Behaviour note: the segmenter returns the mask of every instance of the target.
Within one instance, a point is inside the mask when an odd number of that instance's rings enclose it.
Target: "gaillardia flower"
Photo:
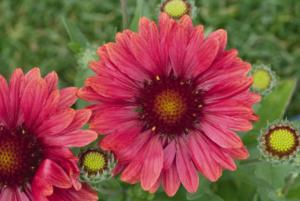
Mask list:
[[[89,107],[94,111],[90,123],[90,128],[106,135],[100,144],[103,149],[113,151],[118,161],[115,173],[121,172],[121,179],[126,182],[134,184],[140,182],[143,189],[154,193],[161,183],[168,196],[174,196],[181,183],[190,192],[194,192],[198,189],[199,180],[197,170],[210,180],[215,181],[222,175],[222,169],[236,170],[236,166],[233,159],[244,159],[248,157],[248,153],[236,131],[247,131],[252,128],[252,121],[257,119],[251,107],[255,103],[259,101],[260,97],[250,92],[252,78],[246,76],[252,66],[238,58],[236,50],[225,50],[226,44],[226,31],[218,30],[205,38],[202,26],[193,27],[190,16],[185,16],[177,22],[164,13],[160,15],[158,26],[153,22],[145,18],[140,19],[139,33],[134,33],[128,30],[116,35],[116,43],[108,43],[98,49],[98,53],[101,59],[90,64],[96,75],[88,78],[85,83],[86,86],[79,91],[79,96],[95,104]]]
[[[88,183],[92,184],[95,189],[96,189],[97,184],[109,179],[113,176],[113,171],[116,166],[116,162],[114,156],[111,152],[103,152],[102,150],[98,149],[89,149],[80,154],[80,156],[79,165],[81,169],[81,180],[87,183]]]
[[[262,95],[266,95],[271,92],[274,87],[275,86],[277,81],[275,73],[271,70],[271,68],[266,65],[262,64],[256,64],[252,70],[251,71],[251,75],[253,78],[252,90]]]
[[[294,159],[297,153],[300,149],[300,137],[299,133],[295,127],[291,123],[287,122],[280,122],[278,123],[274,123],[269,126],[265,131],[263,131],[259,138],[259,147],[262,153],[265,158],[271,161],[284,161]]]
[[[58,90],[57,85],[58,79],[56,73],[50,73],[44,78],[41,77],[38,67],[24,75],[21,69],[16,69],[11,77],[9,84],[0,74],[0,200],[11,201],[47,201],[86,200],[91,201],[98,200],[97,195],[86,185],[82,185],[79,181],[79,169],[77,166],[77,160],[68,147],[80,147],[88,144],[96,139],[97,135],[94,131],[88,130],[81,130],[81,128],[88,120],[92,112],[86,109],[76,111],[70,108],[76,100],[77,89],[72,87]]]

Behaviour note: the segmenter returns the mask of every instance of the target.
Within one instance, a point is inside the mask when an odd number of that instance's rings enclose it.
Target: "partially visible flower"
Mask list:
[[[113,175],[113,170],[116,166],[116,162],[114,157],[112,153],[108,152],[104,152],[98,149],[89,149],[80,154],[79,167],[80,165],[81,171],[81,177],[83,181],[89,183],[93,184],[97,184],[106,180],[110,179]]]
[[[116,35],[116,43],[108,43],[98,49],[98,53],[101,59],[91,63],[91,68],[97,74],[86,79],[85,86],[78,93],[80,97],[93,103],[90,107],[94,112],[90,122],[90,128],[106,135],[100,143],[102,149],[112,151],[116,156],[118,163],[115,172],[121,172],[121,180],[133,184],[140,182],[143,189],[150,192],[155,192],[161,184],[168,195],[173,196],[177,191],[181,183],[190,192],[197,191],[199,183],[198,170],[210,180],[215,182],[222,174],[223,168],[233,171],[237,168],[233,159],[244,159],[248,157],[248,153],[236,131],[249,131],[252,127],[252,122],[258,119],[251,106],[260,100],[260,96],[250,92],[252,78],[247,76],[251,68],[250,64],[241,60],[236,50],[225,50],[227,43],[227,33],[223,30],[219,30],[205,37],[202,26],[193,26],[191,18],[187,15],[176,21],[163,12],[160,17],[158,26],[146,18],[141,18],[138,33],[134,33],[128,30]]]
[[[265,65],[261,64],[256,64],[258,65],[254,65],[254,67],[251,72],[251,74],[253,78],[253,82],[252,87],[253,91],[257,92],[263,95],[266,95],[271,92],[271,91],[274,87],[276,84],[276,77],[275,73],[271,70],[271,68]]]
[[[291,123],[287,122],[278,122],[280,123],[275,123],[270,125],[265,131],[263,131],[258,140],[259,140],[259,147],[262,153],[266,159],[273,161],[280,161],[289,160],[295,158],[296,155],[300,148],[300,138],[299,134],[297,130]]]
[[[165,0],[161,5],[161,9],[160,7],[161,12],[165,12],[167,14],[171,17],[175,19],[179,19],[185,15],[191,15],[192,11],[192,7],[188,0]]]
[[[39,68],[35,68],[24,75],[21,69],[16,69],[11,77],[9,84],[0,74],[0,200],[25,201],[33,200],[38,201],[61,201],[66,200],[83,201],[81,200],[94,201],[98,200],[97,194],[79,182],[79,170],[77,166],[77,159],[69,149],[71,147],[81,147],[90,143],[96,139],[97,135],[94,131],[88,130],[81,130],[82,126],[87,122],[91,115],[90,111],[86,109],[82,110],[75,110],[70,107],[76,102],[76,98],[77,89],[72,87],[59,90],[57,86],[58,79],[57,74],[53,72],[42,79]]]

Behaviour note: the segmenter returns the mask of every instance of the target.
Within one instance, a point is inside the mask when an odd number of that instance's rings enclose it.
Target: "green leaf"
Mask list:
[[[186,199],[189,200],[194,200],[196,201],[201,200],[218,201],[223,201],[223,199],[219,196],[217,195],[212,191],[211,182],[210,182],[206,179],[202,179],[200,183],[201,183],[199,189],[198,187],[198,191],[195,193],[187,193]]]
[[[143,10],[144,0],[137,0],[137,4],[134,16],[131,23],[130,28],[131,30],[136,31],[137,31],[138,27],[138,24],[139,20],[143,14]]]
[[[286,200],[282,194],[281,193],[281,189],[275,189],[263,186],[258,186],[258,187],[257,191],[260,199],[258,200],[265,201],[286,201]]]
[[[255,143],[256,139],[259,134],[261,129],[267,126],[267,124],[279,119],[283,118],[284,115],[288,105],[294,92],[297,82],[298,81],[294,79],[290,79],[288,80],[284,80],[278,83],[277,87],[267,96],[263,99],[257,111],[257,115],[260,117],[259,121],[254,124],[254,126],[253,130],[248,133],[247,134],[244,138],[245,141],[247,145]]]
[[[80,53],[81,49],[86,47],[89,43],[85,36],[84,35],[76,25],[70,22],[64,17],[62,17],[62,22],[69,36],[71,41],[69,44],[70,49],[74,52],[76,53]]]
[[[292,165],[288,164],[273,164],[269,162],[260,162],[262,163],[258,163],[255,170],[255,177],[263,180],[269,184],[272,187],[276,189],[277,188],[282,188],[285,184],[285,180],[289,174],[291,174],[294,168]]]

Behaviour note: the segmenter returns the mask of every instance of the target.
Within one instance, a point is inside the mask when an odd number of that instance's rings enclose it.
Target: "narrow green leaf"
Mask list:
[[[76,53],[78,53],[80,52],[82,48],[84,48],[89,44],[88,41],[84,35],[77,26],[68,21],[65,17],[62,17],[62,22],[69,36],[71,41],[69,45],[70,49]]]
[[[137,0],[137,4],[134,16],[131,22],[130,29],[134,31],[137,31],[138,27],[138,23],[140,18],[141,18],[143,14],[143,10],[144,0]]]

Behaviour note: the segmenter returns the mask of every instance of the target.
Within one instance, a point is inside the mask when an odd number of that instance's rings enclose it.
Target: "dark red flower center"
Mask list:
[[[23,127],[19,127],[12,131],[8,129],[3,126],[0,126],[0,190],[2,186],[23,186],[26,182],[30,182],[42,158],[42,150],[40,144],[36,138]]]
[[[137,99],[137,102],[140,107],[140,119],[144,126],[144,130],[149,129],[156,133],[169,136],[178,135],[189,132],[189,130],[194,129],[196,124],[199,120],[203,104],[201,100],[201,95],[200,90],[198,90],[195,83],[190,80],[186,80],[172,76],[164,77],[156,76],[150,81],[145,81],[144,86],[140,91],[140,95]]]

